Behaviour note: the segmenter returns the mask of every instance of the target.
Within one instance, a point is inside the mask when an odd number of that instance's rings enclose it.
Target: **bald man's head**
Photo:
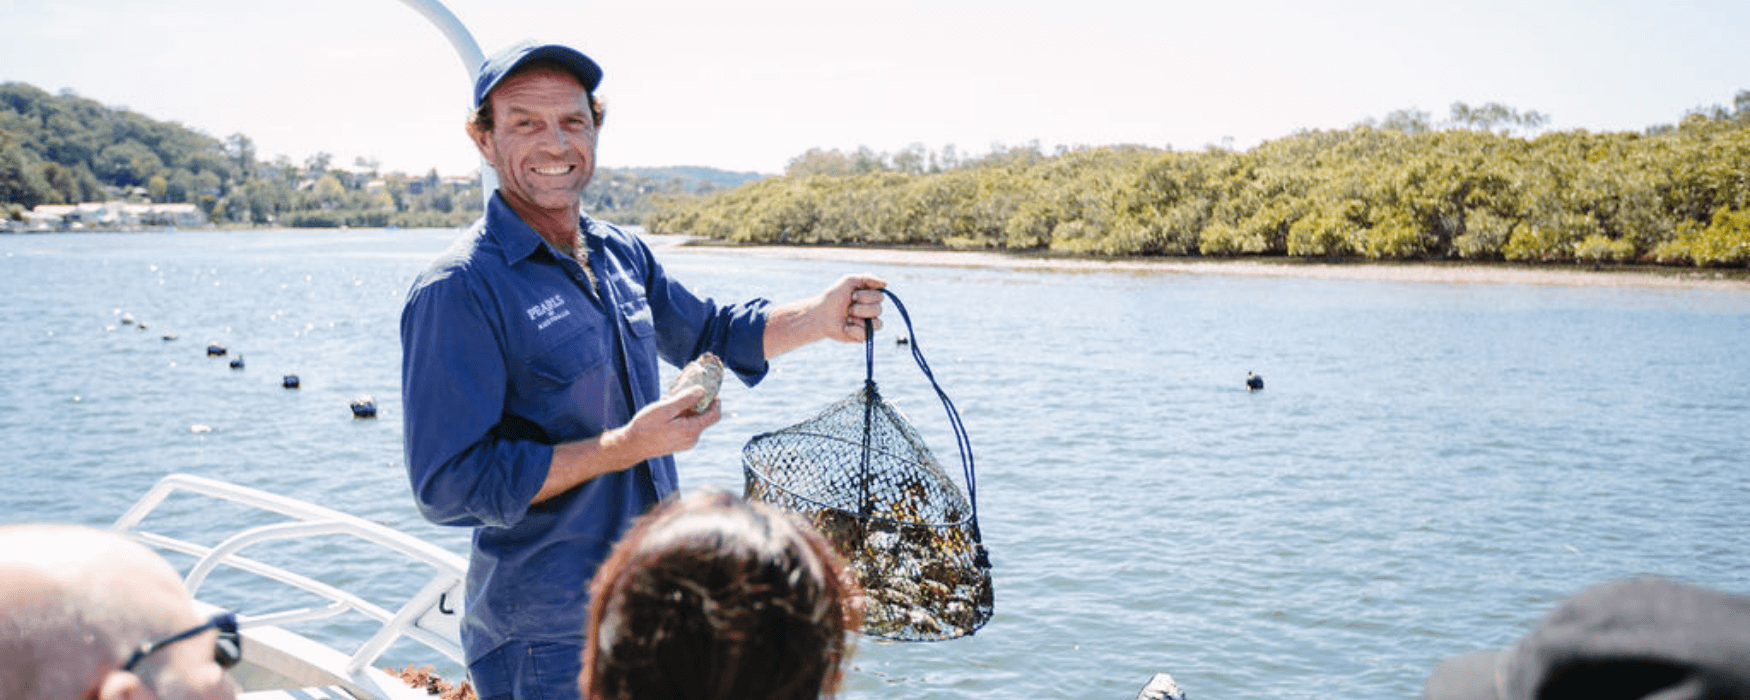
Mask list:
[[[119,674],[119,666],[138,646],[197,625],[201,621],[175,570],[157,554],[130,538],[94,528],[53,524],[0,525],[0,697],[30,699],[89,697],[108,681],[118,691],[139,690],[143,697],[166,697],[170,694],[150,691],[163,672],[176,671],[168,684],[182,687],[184,671],[205,672],[186,663],[172,670],[172,654],[135,674]]]

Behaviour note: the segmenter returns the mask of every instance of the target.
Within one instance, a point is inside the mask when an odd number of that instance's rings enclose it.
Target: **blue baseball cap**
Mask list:
[[[566,46],[555,44],[538,45],[531,42],[524,42],[512,46],[486,59],[482,66],[476,81],[473,104],[477,109],[501,81],[519,66],[528,61],[538,59],[554,60],[571,72],[588,92],[593,93],[599,85],[603,75],[601,68],[591,59],[579,51]]]

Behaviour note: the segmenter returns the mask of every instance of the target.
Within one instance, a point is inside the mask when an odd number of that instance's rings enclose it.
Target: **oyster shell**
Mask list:
[[[711,352],[705,352],[684,367],[667,389],[667,394],[671,396],[694,386],[703,386],[706,394],[689,409],[693,414],[701,413],[708,409],[720,389],[724,368],[720,359]]]

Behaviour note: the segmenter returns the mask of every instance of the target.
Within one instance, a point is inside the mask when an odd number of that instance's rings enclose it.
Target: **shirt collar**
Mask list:
[[[544,245],[545,239],[518,216],[503,198],[502,194],[495,191],[487,206],[486,218],[489,230],[499,243],[508,264],[514,264],[534,255],[539,251],[549,247]],[[586,242],[595,235],[592,219],[580,214],[580,226]]]

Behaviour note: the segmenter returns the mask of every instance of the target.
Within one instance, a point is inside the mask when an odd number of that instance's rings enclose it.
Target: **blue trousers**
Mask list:
[[[544,642],[524,642],[512,640],[469,665],[468,673],[480,700],[582,700],[578,679],[582,669],[581,647],[567,644]]]

